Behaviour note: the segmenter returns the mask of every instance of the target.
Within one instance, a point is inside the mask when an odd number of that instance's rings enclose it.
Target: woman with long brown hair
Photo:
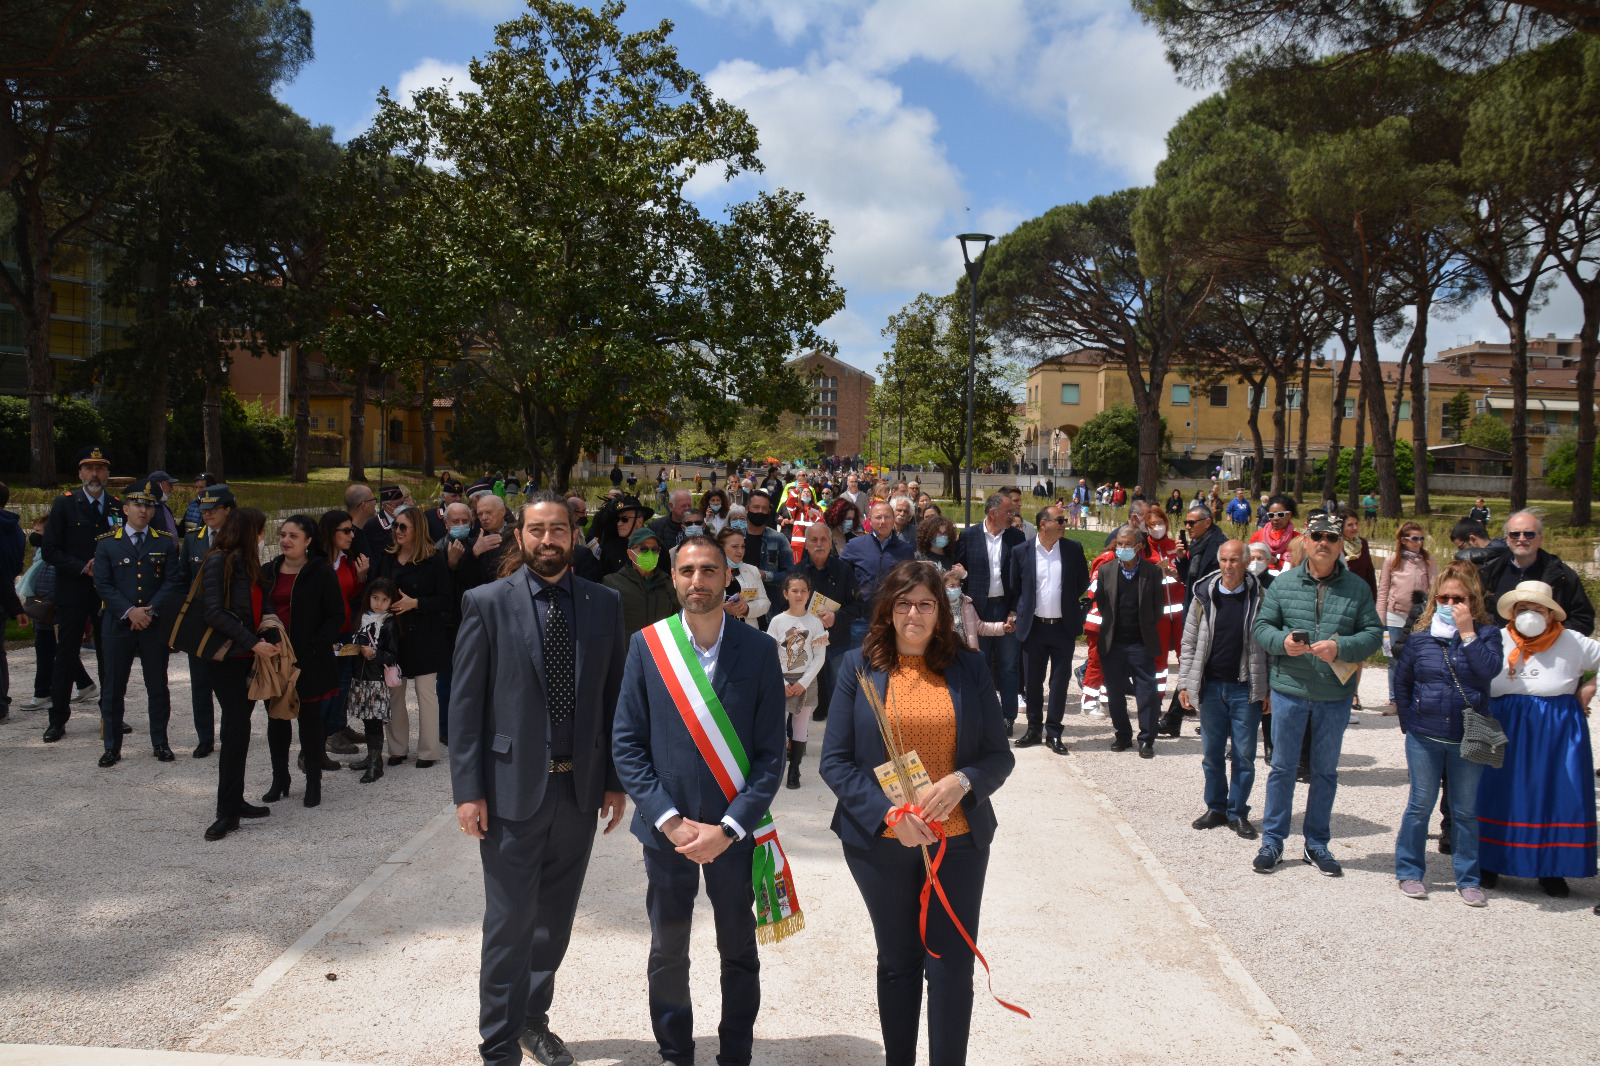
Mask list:
[[[411,740],[405,690],[407,680],[413,684],[418,710],[417,768],[428,768],[440,757],[440,728],[436,681],[438,671],[448,664],[454,643],[450,631],[450,614],[454,605],[452,577],[444,556],[437,552],[419,508],[405,507],[395,515],[394,542],[378,559],[375,576],[389,579],[400,591],[390,610],[399,620],[399,647],[400,685],[391,689],[391,713],[387,731],[389,767],[404,763]]]
[[[254,702],[248,695],[249,677],[256,660],[271,661],[278,653],[277,645],[257,638],[256,632],[261,620],[263,598],[259,549],[265,525],[265,514],[253,508],[235,508],[229,513],[201,565],[202,606],[206,624],[230,642],[225,658],[207,662],[207,672],[220,708],[219,780],[215,822],[204,832],[207,840],[220,840],[239,826],[239,818],[263,818],[271,813],[268,807],[251,805],[244,800],[244,782]]]
[[[1414,521],[1405,521],[1400,525],[1395,546],[1392,553],[1379,570],[1377,581],[1376,609],[1386,631],[1385,654],[1393,661],[1408,637],[1411,627],[1422,616],[1422,609],[1437,576],[1437,568],[1425,545],[1426,535],[1421,525]],[[1394,686],[1395,671],[1391,669],[1389,675],[1389,706],[1385,713],[1391,715],[1397,713]]]
[[[895,566],[878,588],[869,630],[860,647],[843,658],[818,773],[839,799],[832,824],[872,920],[877,946],[877,985],[881,1027],[887,1066],[910,1066],[915,1062],[924,978],[927,982],[930,1060],[936,1066],[964,1064],[973,999],[973,954],[940,904],[929,908],[925,946],[919,931],[919,899],[926,876],[919,845],[939,844],[931,825],[937,822],[948,842],[939,877],[955,916],[976,939],[987,861],[997,822],[990,799],[1015,766],[994,686],[982,656],[959,647],[941,572],[929,562],[907,561]],[[892,808],[873,769],[889,758],[875,712],[856,671],[867,671],[904,751],[916,750],[932,783],[915,799],[921,814],[900,811],[892,828],[888,823]]]

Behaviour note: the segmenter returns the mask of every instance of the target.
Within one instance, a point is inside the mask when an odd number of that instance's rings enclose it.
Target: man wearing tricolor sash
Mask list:
[[[735,1066],[750,1063],[754,1022],[760,1006],[758,941],[772,942],[797,930],[803,922],[792,879],[768,811],[779,786],[785,747],[785,691],[776,642],[755,628],[728,621],[722,608],[728,565],[715,540],[697,535],[679,543],[671,571],[682,612],[645,628],[630,640],[613,734],[613,757],[621,782],[637,806],[631,829],[642,843],[648,886],[646,903],[652,934],[648,972],[651,1019],[662,1059],[677,1066],[694,1063],[694,1025],[689,986],[689,948],[692,912],[702,873],[713,909],[721,967],[722,1007],[717,1063]]]

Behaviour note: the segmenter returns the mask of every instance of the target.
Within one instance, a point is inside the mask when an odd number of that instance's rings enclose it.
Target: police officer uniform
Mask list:
[[[96,500],[81,486],[56,497],[47,519],[41,549],[46,564],[55,569],[54,619],[57,641],[48,725],[44,735],[45,743],[59,740],[70,717],[70,700],[74,677],[80,669],[80,648],[87,624],[97,659],[97,681],[103,692],[105,685],[104,654],[100,623],[102,606],[92,573],[97,537],[122,525],[121,503],[106,489]],[[78,453],[78,467],[91,463],[109,466],[109,461],[100,446],[89,446]]]
[[[404,498],[403,490],[397,486],[383,486],[378,493],[379,506],[373,518],[369,519],[364,528],[368,551],[374,563],[393,543],[392,527],[395,521],[384,505],[394,505]]]
[[[207,661],[190,654],[188,658],[193,715],[197,744],[192,754],[194,758],[203,758],[215,750],[216,730],[216,714]],[[200,573],[201,563],[211,549],[216,535],[202,519],[184,534],[180,548],[181,578],[177,595],[185,595]],[[234,507],[235,499],[228,484],[218,483],[206,487],[195,501],[198,511],[202,513],[220,506]]]
[[[101,697],[102,735],[105,750],[98,765],[112,767],[120,758],[126,692],[135,655],[139,658],[147,693],[151,740],[155,756],[164,763],[174,760],[166,732],[170,716],[170,697],[167,679],[168,651],[154,618],[142,629],[134,629],[128,616],[136,608],[147,608],[155,617],[169,609],[182,586],[182,563],[176,538],[152,523],[137,531],[124,524],[97,537],[94,566],[94,586],[104,605],[101,639],[106,681]],[[124,501],[145,503],[153,509],[161,500],[161,488],[147,479],[129,488]]]
[[[461,502],[463,488],[460,481],[452,479],[445,479],[440,484],[441,501],[439,506],[426,512],[426,518],[430,540],[436,542],[447,535],[448,523],[445,512],[450,503]],[[455,497],[447,500],[446,497]]]

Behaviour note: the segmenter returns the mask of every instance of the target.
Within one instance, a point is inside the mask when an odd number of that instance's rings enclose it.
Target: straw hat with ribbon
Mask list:
[[[1512,590],[1501,595],[1497,602],[1497,610],[1502,618],[1511,619],[1516,605],[1525,602],[1537,603],[1551,610],[1558,621],[1564,621],[1567,615],[1564,609],[1554,600],[1552,586],[1542,581],[1531,580],[1521,582]]]

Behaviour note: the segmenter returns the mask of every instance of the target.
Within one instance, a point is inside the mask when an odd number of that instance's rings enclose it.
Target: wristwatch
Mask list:
[[[964,773],[960,771],[955,771],[954,775],[963,787],[964,793],[969,793],[973,790],[970,781]]]
[[[723,833],[729,840],[736,841],[738,838],[738,833],[728,824],[725,822],[720,824],[720,828]]]

